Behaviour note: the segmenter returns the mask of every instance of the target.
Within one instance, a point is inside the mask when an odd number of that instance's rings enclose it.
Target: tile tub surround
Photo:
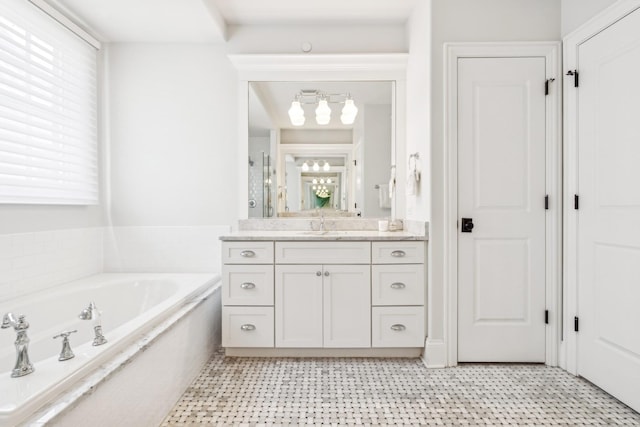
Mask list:
[[[103,236],[101,227],[65,229],[38,232],[10,234],[0,235],[0,300],[7,300],[33,293],[81,278],[102,272],[103,268]]]
[[[177,273],[181,272],[202,273],[219,272],[221,267],[220,262],[221,251],[219,237],[224,234],[228,234],[231,230],[231,226],[119,226],[104,228],[104,266],[105,272]]]
[[[208,363],[165,419],[161,426],[285,424],[443,425],[640,425],[640,415],[587,381],[573,376],[558,368],[532,364],[463,365],[453,368],[429,370],[417,359],[350,359],[244,358],[224,357],[220,355],[215,357]]]

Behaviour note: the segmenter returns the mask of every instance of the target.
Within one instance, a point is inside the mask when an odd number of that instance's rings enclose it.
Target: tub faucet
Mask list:
[[[101,312],[97,308],[94,302],[90,302],[89,306],[81,311],[78,317],[82,320],[93,320],[94,329],[95,335],[93,342],[93,346],[98,346],[106,343],[107,339],[103,336],[102,332],[101,319]]]
[[[29,328],[29,324],[25,319],[25,315],[19,315],[17,319],[12,313],[8,313],[3,316],[1,328],[4,329],[11,327],[13,327],[17,334],[15,343],[16,351],[16,361],[14,369],[12,370],[11,377],[20,377],[31,373],[35,370],[33,364],[30,362],[28,352],[28,347],[30,340],[27,335],[27,329]]]

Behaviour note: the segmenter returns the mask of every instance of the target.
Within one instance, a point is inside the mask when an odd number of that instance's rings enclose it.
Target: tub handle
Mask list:
[[[248,290],[249,289],[253,289],[255,288],[255,284],[251,282],[245,282],[240,285],[241,288],[244,289]]]
[[[406,329],[405,325],[401,324],[395,324],[391,326],[390,329],[397,332],[403,331]]]
[[[54,336],[52,339],[63,338],[62,345],[62,349],[58,359],[60,361],[65,361],[74,358],[75,356],[70,346],[69,340],[68,338],[70,334],[78,332],[76,329],[71,331],[64,331],[59,334]]]
[[[240,254],[241,256],[247,258],[255,257],[255,252],[251,250],[244,250],[240,252]]]
[[[241,325],[240,329],[244,331],[252,331],[256,329],[255,325],[251,324],[245,324]]]
[[[394,257],[404,257],[406,255],[405,251],[399,250],[395,250],[391,252],[391,256]]]
[[[391,288],[394,289],[398,290],[399,289],[403,289],[407,286],[404,283],[400,282],[395,282],[390,285]]]

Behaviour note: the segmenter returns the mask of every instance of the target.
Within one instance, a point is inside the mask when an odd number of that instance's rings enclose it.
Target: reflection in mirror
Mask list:
[[[377,217],[388,217],[392,215],[392,199],[389,194],[393,152],[392,115],[393,81],[374,82],[251,82],[249,86],[249,218],[284,217],[323,215]]]

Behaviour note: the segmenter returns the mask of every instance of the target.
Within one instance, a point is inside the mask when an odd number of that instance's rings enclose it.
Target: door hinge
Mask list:
[[[574,195],[574,209],[577,210],[579,209],[579,197],[578,195]]]
[[[579,87],[579,72],[576,70],[571,70],[566,73],[567,76],[573,76],[574,78],[574,87]]]
[[[545,210],[548,210],[549,208],[549,196],[547,195],[545,195]]]
[[[544,315],[545,324],[549,324],[549,311],[547,310],[545,310],[545,317]]]
[[[574,331],[577,332],[579,331],[579,319],[576,315],[576,317],[574,317]]]
[[[554,78],[550,78],[545,81],[545,96],[549,95],[550,83],[556,80]]]
[[[353,160],[353,165],[356,166],[357,166],[357,160]]]

